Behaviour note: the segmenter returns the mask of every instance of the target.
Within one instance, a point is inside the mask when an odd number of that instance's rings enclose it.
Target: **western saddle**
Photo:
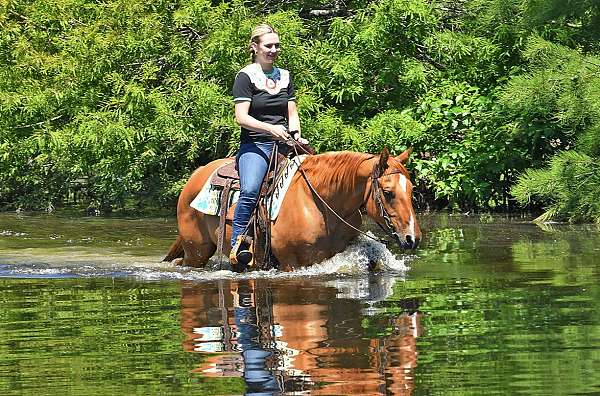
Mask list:
[[[281,151],[276,144],[269,166],[269,171],[263,181],[257,205],[247,230],[252,229],[254,238],[244,235],[245,240],[250,246],[250,252],[256,252],[257,240],[260,240],[260,247],[264,258],[259,262],[260,269],[270,269],[278,266],[277,259],[272,255],[270,242],[271,234],[270,228],[271,222],[269,211],[265,204],[267,198],[273,194],[277,180],[284,168],[286,157],[291,157],[298,153],[297,149],[283,146]],[[217,246],[217,252],[222,255],[225,236],[225,228],[229,206],[231,192],[240,190],[239,176],[236,161],[234,160],[217,169],[211,179],[211,185],[221,188],[219,207],[219,226]],[[311,146],[295,142],[294,144],[300,149],[302,153],[315,154],[315,150]],[[256,260],[252,260],[247,266],[252,266]]]

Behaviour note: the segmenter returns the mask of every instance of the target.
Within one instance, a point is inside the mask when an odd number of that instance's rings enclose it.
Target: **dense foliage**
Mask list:
[[[512,192],[520,203],[542,202],[547,208],[539,220],[564,219],[571,221],[594,221],[600,223],[600,167],[598,161],[600,157],[600,56],[585,56],[579,52],[536,39],[531,42],[526,53],[530,61],[530,74],[513,78],[506,91],[511,95],[506,100],[517,98],[511,110],[519,114],[520,123],[519,128],[531,140],[548,139],[551,147],[561,151],[552,158],[548,167],[540,170],[529,170],[520,177]],[[543,136],[535,132],[542,124],[546,132]]]
[[[321,1],[259,2],[186,0],[88,2],[83,0],[3,0],[0,4],[0,208],[47,209],[73,202],[105,211],[125,207],[172,206],[179,191],[192,169],[236,150],[238,129],[234,123],[230,90],[236,72],[250,60],[246,44],[253,25],[266,21],[278,28],[284,48],[278,64],[293,71],[304,133],[319,151],[349,149],[375,152],[386,146],[397,152],[413,144],[417,153],[412,162],[421,205],[467,209],[513,209],[510,191],[518,176],[528,167],[538,168],[560,151],[576,150],[595,159],[600,155],[599,51],[600,7],[595,1],[471,0],[456,2],[429,0],[358,0],[346,3]],[[523,193],[537,205],[557,202],[555,197],[528,189],[523,183],[538,174],[528,173],[514,193],[523,201]]]

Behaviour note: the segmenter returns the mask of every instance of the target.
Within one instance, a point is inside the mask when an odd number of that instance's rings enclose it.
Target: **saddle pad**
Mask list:
[[[190,204],[191,207],[205,214],[218,216],[220,207],[220,196],[223,188],[219,186],[215,186],[210,183],[213,176],[217,171],[216,169],[207,180],[199,193]],[[230,206],[239,199],[239,191],[231,189],[228,205]]]
[[[285,167],[276,180],[276,187],[272,196],[272,203],[268,199],[266,205],[270,210],[270,216],[272,220],[276,219],[286,193],[291,183],[293,177],[300,165],[306,157],[306,155],[301,155],[287,160]],[[205,214],[218,216],[220,207],[220,195],[223,187],[213,186],[210,182],[212,175],[207,180],[202,189],[190,204],[191,207]],[[228,201],[228,206],[234,205],[239,198],[239,191],[232,189]]]

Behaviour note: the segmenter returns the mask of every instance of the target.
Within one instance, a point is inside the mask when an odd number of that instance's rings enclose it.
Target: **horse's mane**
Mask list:
[[[337,187],[339,191],[353,191],[355,187],[356,175],[361,164],[365,161],[373,157],[373,155],[364,153],[345,151],[340,152],[329,152],[317,155],[309,156],[302,162],[302,168],[305,172],[313,185],[317,190],[321,190],[326,187],[330,189]]]
[[[318,155],[309,156],[303,161],[302,166],[314,187],[320,190],[326,187],[330,189],[337,187],[337,191],[353,191],[355,186],[356,176],[358,169],[363,162],[374,157],[376,155],[365,153],[345,151],[339,152],[329,152]],[[390,156],[388,160],[388,164],[393,170],[398,170],[410,179],[409,173],[403,163],[399,161],[394,157]]]

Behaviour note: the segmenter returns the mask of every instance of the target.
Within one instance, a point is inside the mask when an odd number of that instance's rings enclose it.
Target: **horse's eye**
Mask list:
[[[394,197],[394,193],[391,191],[383,190],[383,194],[386,200],[392,200]]]

